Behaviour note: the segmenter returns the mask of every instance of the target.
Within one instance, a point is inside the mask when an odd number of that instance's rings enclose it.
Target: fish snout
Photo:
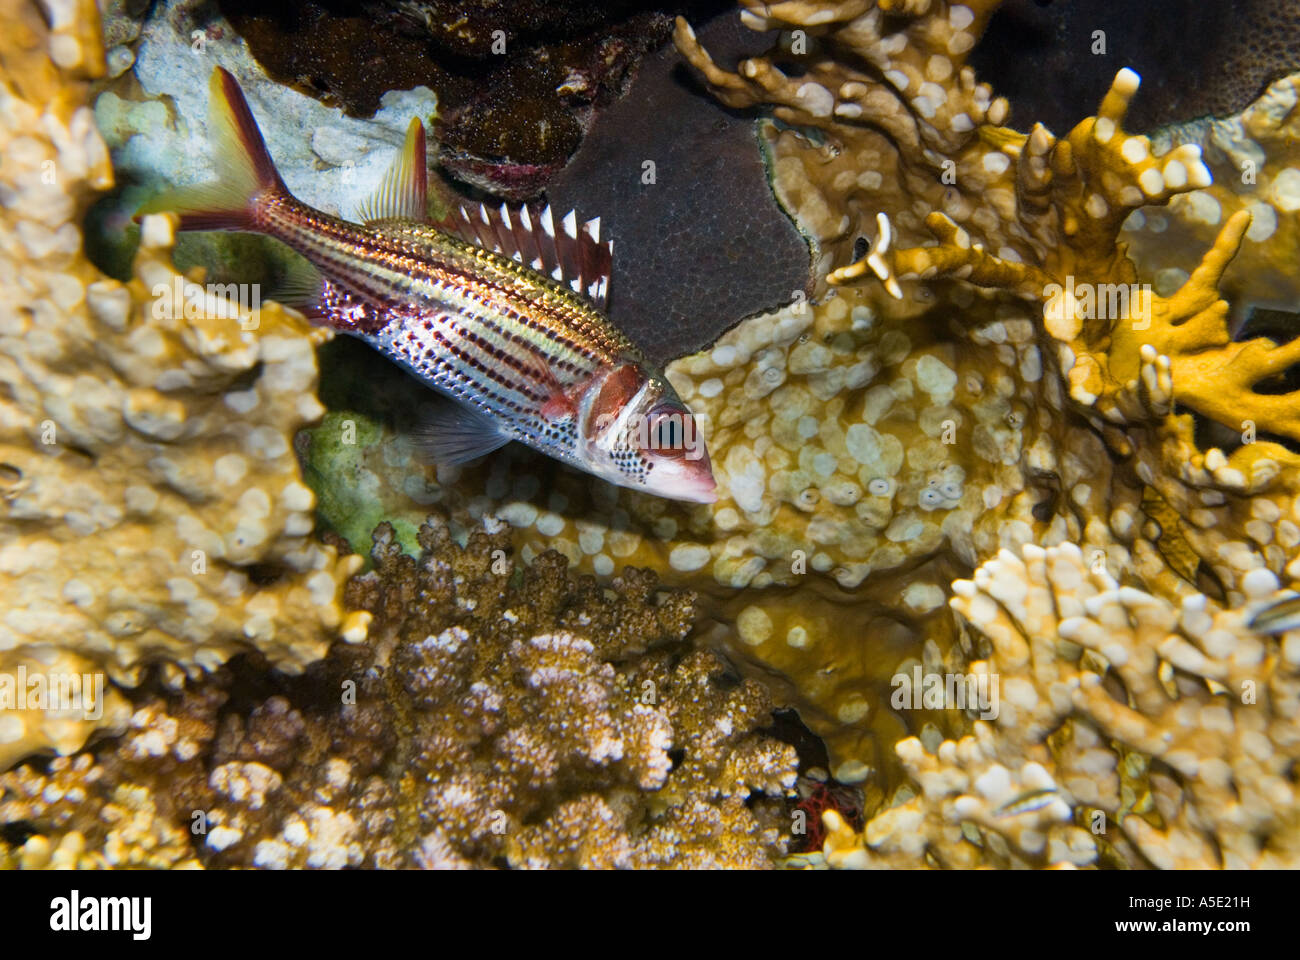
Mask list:
[[[717,501],[716,483],[711,471],[707,471],[705,474],[688,479],[682,486],[682,491],[679,498],[686,501],[700,503],[713,503]]]
[[[671,479],[672,493],[666,494],[680,500],[699,503],[713,503],[717,501],[716,481],[707,451],[701,442],[695,457],[688,456],[676,461]]]

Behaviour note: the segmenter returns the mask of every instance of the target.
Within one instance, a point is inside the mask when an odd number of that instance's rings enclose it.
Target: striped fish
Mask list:
[[[214,143],[218,182],[162,194],[136,212],[174,211],[183,230],[230,230],[260,233],[288,245],[306,261],[277,297],[316,322],[365,340],[454,402],[445,404],[420,438],[433,460],[442,465],[469,462],[514,439],[614,484],[673,499],[708,503],[717,499],[710,460],[692,416],[665,378],[604,316],[613,246],[599,240],[599,218],[579,227],[572,211],[557,224],[549,208],[458,208],[441,223],[428,222],[425,131],[418,118],[411,121],[404,148],[362,210],[360,224],[323,214],[293,198],[280,178],[236,80],[220,66],[211,74],[209,127]]]

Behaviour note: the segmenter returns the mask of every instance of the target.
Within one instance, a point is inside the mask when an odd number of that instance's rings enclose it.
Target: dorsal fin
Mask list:
[[[578,227],[576,212],[570,211],[557,226],[550,207],[524,206],[512,208],[505,204],[494,210],[480,204],[455,208],[437,227],[466,241],[501,254],[568,285],[575,291],[585,296],[599,309],[606,309],[612,258],[612,241],[600,241],[600,217],[594,218]]]
[[[390,166],[374,192],[359,208],[359,218],[365,223],[390,219],[403,219],[427,222],[427,184],[426,139],[423,125],[418,118],[413,118],[409,126],[403,148]]]

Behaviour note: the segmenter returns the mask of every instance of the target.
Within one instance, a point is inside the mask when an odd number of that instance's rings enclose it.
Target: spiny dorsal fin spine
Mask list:
[[[541,207],[526,205],[513,208],[505,204],[495,209],[479,203],[475,209],[462,204],[436,226],[468,242],[512,259],[562,283],[589,299],[599,309],[605,309],[612,256],[612,242],[600,240],[600,217],[594,218],[579,225],[576,212],[571,210],[561,218],[557,231],[555,211],[549,206]]]

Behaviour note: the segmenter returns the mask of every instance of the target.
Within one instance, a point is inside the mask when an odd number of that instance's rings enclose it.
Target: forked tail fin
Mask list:
[[[224,68],[216,67],[211,74],[208,128],[213,152],[213,161],[218,177],[215,182],[165,191],[137,209],[136,217],[149,213],[170,211],[181,215],[181,230],[220,230],[257,231],[258,208],[274,196],[287,195],[288,191],[276,170],[255,120],[236,80]]]

